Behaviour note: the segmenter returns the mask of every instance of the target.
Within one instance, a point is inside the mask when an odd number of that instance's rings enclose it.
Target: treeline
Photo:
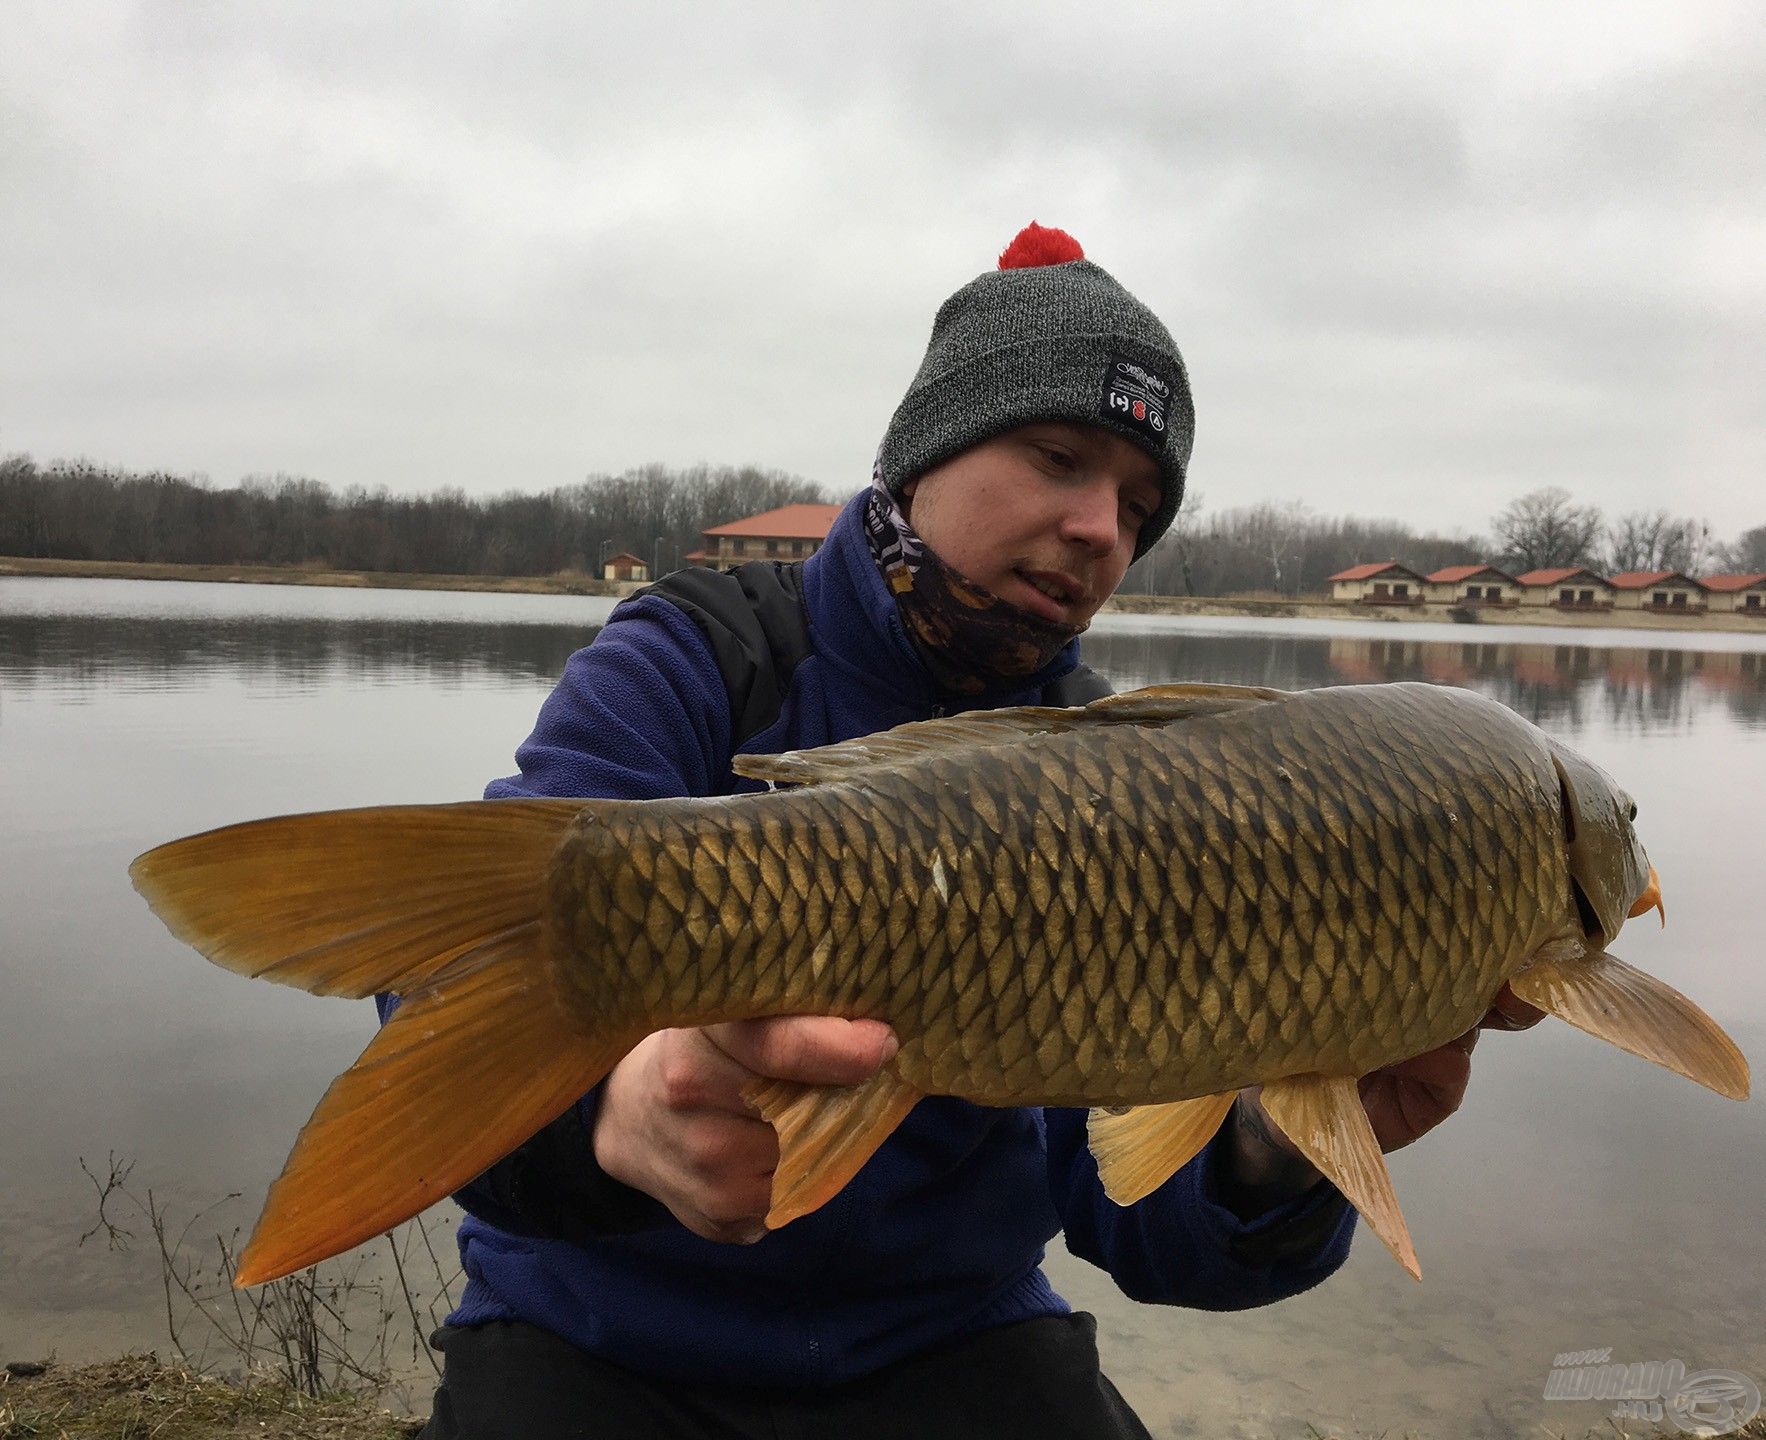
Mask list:
[[[666,572],[701,545],[703,529],[786,504],[829,500],[818,485],[801,477],[753,467],[651,465],[540,493],[474,498],[455,488],[412,496],[355,488],[339,493],[314,480],[292,476],[253,477],[226,489],[189,476],[131,472],[68,461],[39,467],[27,456],[0,459],[0,555],[171,563],[311,566],[342,570],[511,576],[601,572],[603,556],[625,550]],[[1458,563],[1489,562],[1513,572],[1575,563],[1599,570],[1766,571],[1766,525],[1723,545],[1703,522],[1657,510],[1607,518],[1552,487],[1519,498],[1492,517],[1489,536],[1422,534],[1398,522],[1315,515],[1299,503],[1209,511],[1194,492],[1155,551],[1132,569],[1123,588],[1130,593],[1217,595],[1263,592],[1291,595],[1327,593],[1329,575],[1368,560],[1397,560],[1424,573]]]
[[[583,572],[599,575],[603,556],[627,550],[667,570],[702,543],[702,529],[785,504],[825,500],[819,486],[798,476],[751,467],[705,466],[675,469],[655,464],[545,492],[477,498],[453,488],[413,496],[356,488],[339,493],[316,481],[294,476],[250,477],[235,487],[217,487],[184,475],[127,472],[73,461],[37,466],[28,456],[0,459],[0,553],[27,557],[198,564],[262,564],[392,572],[512,576]]]
[[[1257,505],[1208,514],[1199,495],[1188,497],[1175,523],[1151,554],[1137,564],[1125,589],[1142,593],[1220,595],[1261,592],[1289,595],[1329,593],[1328,576],[1364,559],[1408,557],[1405,563],[1433,568],[1480,559],[1478,539],[1420,533],[1398,522],[1315,515],[1300,505]]]
[[[1766,525],[1754,527],[1727,544],[1717,540],[1707,522],[1663,509],[1630,512],[1608,519],[1597,506],[1578,504],[1566,489],[1547,486],[1516,499],[1499,512],[1492,523],[1497,553],[1519,570],[1578,565],[1607,574],[1642,571],[1675,571],[1692,576],[1726,572],[1766,572]]]
[[[1398,561],[1424,574],[1454,564],[1491,563],[1513,574],[1554,566],[1583,565],[1605,574],[1651,570],[1677,570],[1694,576],[1722,572],[1766,573],[1766,525],[1754,527],[1729,543],[1719,542],[1706,522],[1660,510],[1631,512],[1608,519],[1598,507],[1577,504],[1568,491],[1551,486],[1516,499],[1491,518],[1489,535],[1448,536],[1420,534],[1399,523],[1314,515],[1302,505],[1257,505],[1208,514],[1199,496],[1188,497],[1170,532],[1134,570],[1125,589],[1141,593],[1226,595],[1257,591],[1290,595],[1329,593],[1329,576],[1364,561]]]

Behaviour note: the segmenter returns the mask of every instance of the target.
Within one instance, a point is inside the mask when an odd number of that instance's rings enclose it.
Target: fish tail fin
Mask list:
[[[1564,956],[1544,954],[1508,982],[1518,998],[1626,1051],[1680,1074],[1728,1098],[1746,1100],[1750,1089],[1749,1063],[1731,1038],[1704,1011],[1668,984],[1602,951]]]
[[[331,811],[252,821],[173,841],[137,857],[130,868],[131,881],[172,933],[224,968],[320,994],[358,998],[417,987],[477,946],[540,918],[548,863],[569,824],[586,808],[613,803],[576,800],[508,800]]]
[[[133,882],[171,931],[223,967],[326,995],[399,994],[403,1003],[351,1068],[333,1082],[297,1141],[237,1269],[236,1284],[259,1284],[350,1249],[458,1189],[545,1125],[596,1084],[640,1036],[592,1030],[561,1004],[541,922],[549,862],[567,828],[583,811],[609,808],[618,802],[514,800],[328,812],[251,822],[173,842],[142,855],[130,868]]]
[[[544,971],[543,938],[535,921],[479,946],[407,997],[353,1066],[332,1083],[295,1143],[238,1265],[236,1285],[259,1285],[343,1252],[393,1227],[460,1188],[561,1114],[603,1078],[641,1036],[587,1033],[565,1011]]]

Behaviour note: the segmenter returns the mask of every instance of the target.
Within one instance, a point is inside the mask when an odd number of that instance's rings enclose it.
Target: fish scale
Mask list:
[[[1179,1099],[1303,1072],[1354,1074],[1433,1047],[1471,1027],[1502,980],[1557,928],[1573,927],[1556,779],[1538,734],[1499,707],[1428,687],[1405,687],[1401,702],[1351,689],[1315,692],[1227,717],[1075,729],[1016,746],[902,758],[844,778],[752,796],[643,803],[638,824],[610,805],[576,828],[555,863],[553,913],[577,917],[556,931],[565,986],[599,1019],[620,1018],[634,996],[656,997],[656,970],[676,967],[661,987],[675,1012],[647,1023],[691,1024],[713,1015],[828,1013],[887,1019],[901,1038],[900,1073],[918,1088],[994,1104]],[[722,942],[685,948],[672,939],[717,930]],[[609,969],[607,938],[623,953]]]

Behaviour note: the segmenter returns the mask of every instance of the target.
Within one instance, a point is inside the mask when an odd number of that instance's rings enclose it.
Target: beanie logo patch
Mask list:
[[[1101,417],[1140,433],[1158,448],[1163,448],[1167,431],[1166,411],[1172,388],[1167,380],[1141,364],[1125,356],[1112,353],[1107,362],[1100,411]]]

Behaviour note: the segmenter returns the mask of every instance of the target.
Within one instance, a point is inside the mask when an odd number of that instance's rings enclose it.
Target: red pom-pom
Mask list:
[[[998,265],[1001,270],[1051,265],[1084,259],[1084,252],[1078,241],[1062,230],[1044,227],[1033,221],[1022,230],[999,257]]]

